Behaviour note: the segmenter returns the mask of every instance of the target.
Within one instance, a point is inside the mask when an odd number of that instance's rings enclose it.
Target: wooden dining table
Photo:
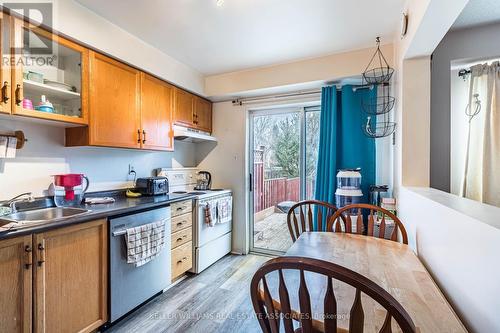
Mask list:
[[[418,332],[441,333],[451,333],[468,332],[424,266],[409,246],[393,241],[360,235],[353,234],[326,232],[304,232],[284,255],[319,259],[341,265],[365,276],[385,289],[403,306],[412,319]],[[337,301],[337,315],[339,327],[348,328],[350,310],[354,300],[355,289],[339,281],[334,281],[334,290]],[[323,311],[323,302],[326,286],[325,278],[314,273],[306,273],[306,280],[311,299],[313,317],[320,321]],[[382,326],[386,313],[385,309],[363,293],[362,300],[365,319],[364,324],[364,332],[378,332]],[[285,270],[284,275],[289,291],[292,308],[299,309],[298,302],[298,292],[299,276],[297,271]],[[267,278],[273,299],[279,300],[277,274],[270,273]],[[401,332],[396,322],[392,321],[393,332]]]

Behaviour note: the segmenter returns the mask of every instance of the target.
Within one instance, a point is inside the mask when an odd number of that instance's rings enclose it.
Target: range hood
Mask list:
[[[173,126],[174,134],[174,139],[177,140],[187,142],[203,142],[210,141],[215,142],[218,140],[209,134],[209,133],[198,130],[188,128],[176,125]]]

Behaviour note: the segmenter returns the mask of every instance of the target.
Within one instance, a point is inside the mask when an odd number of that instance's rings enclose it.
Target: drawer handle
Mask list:
[[[177,223],[177,226],[182,226],[183,225],[185,221]]]
[[[175,210],[179,211],[183,209],[183,207],[179,207]]]
[[[181,237],[177,239],[177,242],[179,242],[183,240],[183,238]]]
[[[188,257],[183,257],[182,259],[177,261],[177,264],[179,264],[183,262],[183,261],[188,259]]]

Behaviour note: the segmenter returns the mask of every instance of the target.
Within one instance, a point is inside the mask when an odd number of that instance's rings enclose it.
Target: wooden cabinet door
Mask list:
[[[91,66],[90,79],[90,113],[89,117],[90,145],[130,148],[140,148],[141,144],[140,121],[140,72],[131,67],[100,54],[90,51],[90,62]]]
[[[141,73],[141,105],[142,149],[169,150],[173,150],[172,110],[173,87],[166,83],[144,73]]]
[[[180,89],[175,88],[174,93],[174,122],[177,124],[190,127],[194,127],[193,109],[194,97],[193,95],[187,92]]]
[[[31,332],[32,314],[32,240],[31,236],[21,237],[0,241],[0,322],[1,332]]]
[[[0,113],[10,114],[12,106],[11,85],[11,67],[7,64],[5,64],[5,59],[10,59],[11,55],[10,51],[11,49],[11,17],[4,13],[0,12],[0,50],[3,62],[1,62],[0,67]]]
[[[34,235],[34,299],[35,309],[34,314],[35,332],[91,332],[107,321],[107,277],[108,257],[107,220],[99,220],[94,222],[85,223]]]
[[[199,97],[195,97],[194,104],[194,111],[196,127],[203,131],[212,132],[212,103],[206,100]]]

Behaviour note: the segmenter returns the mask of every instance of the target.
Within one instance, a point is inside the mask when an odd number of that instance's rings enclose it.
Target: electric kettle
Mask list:
[[[197,183],[195,188],[193,189],[198,190],[210,190],[211,186],[211,174],[207,171],[199,171],[197,174]]]

